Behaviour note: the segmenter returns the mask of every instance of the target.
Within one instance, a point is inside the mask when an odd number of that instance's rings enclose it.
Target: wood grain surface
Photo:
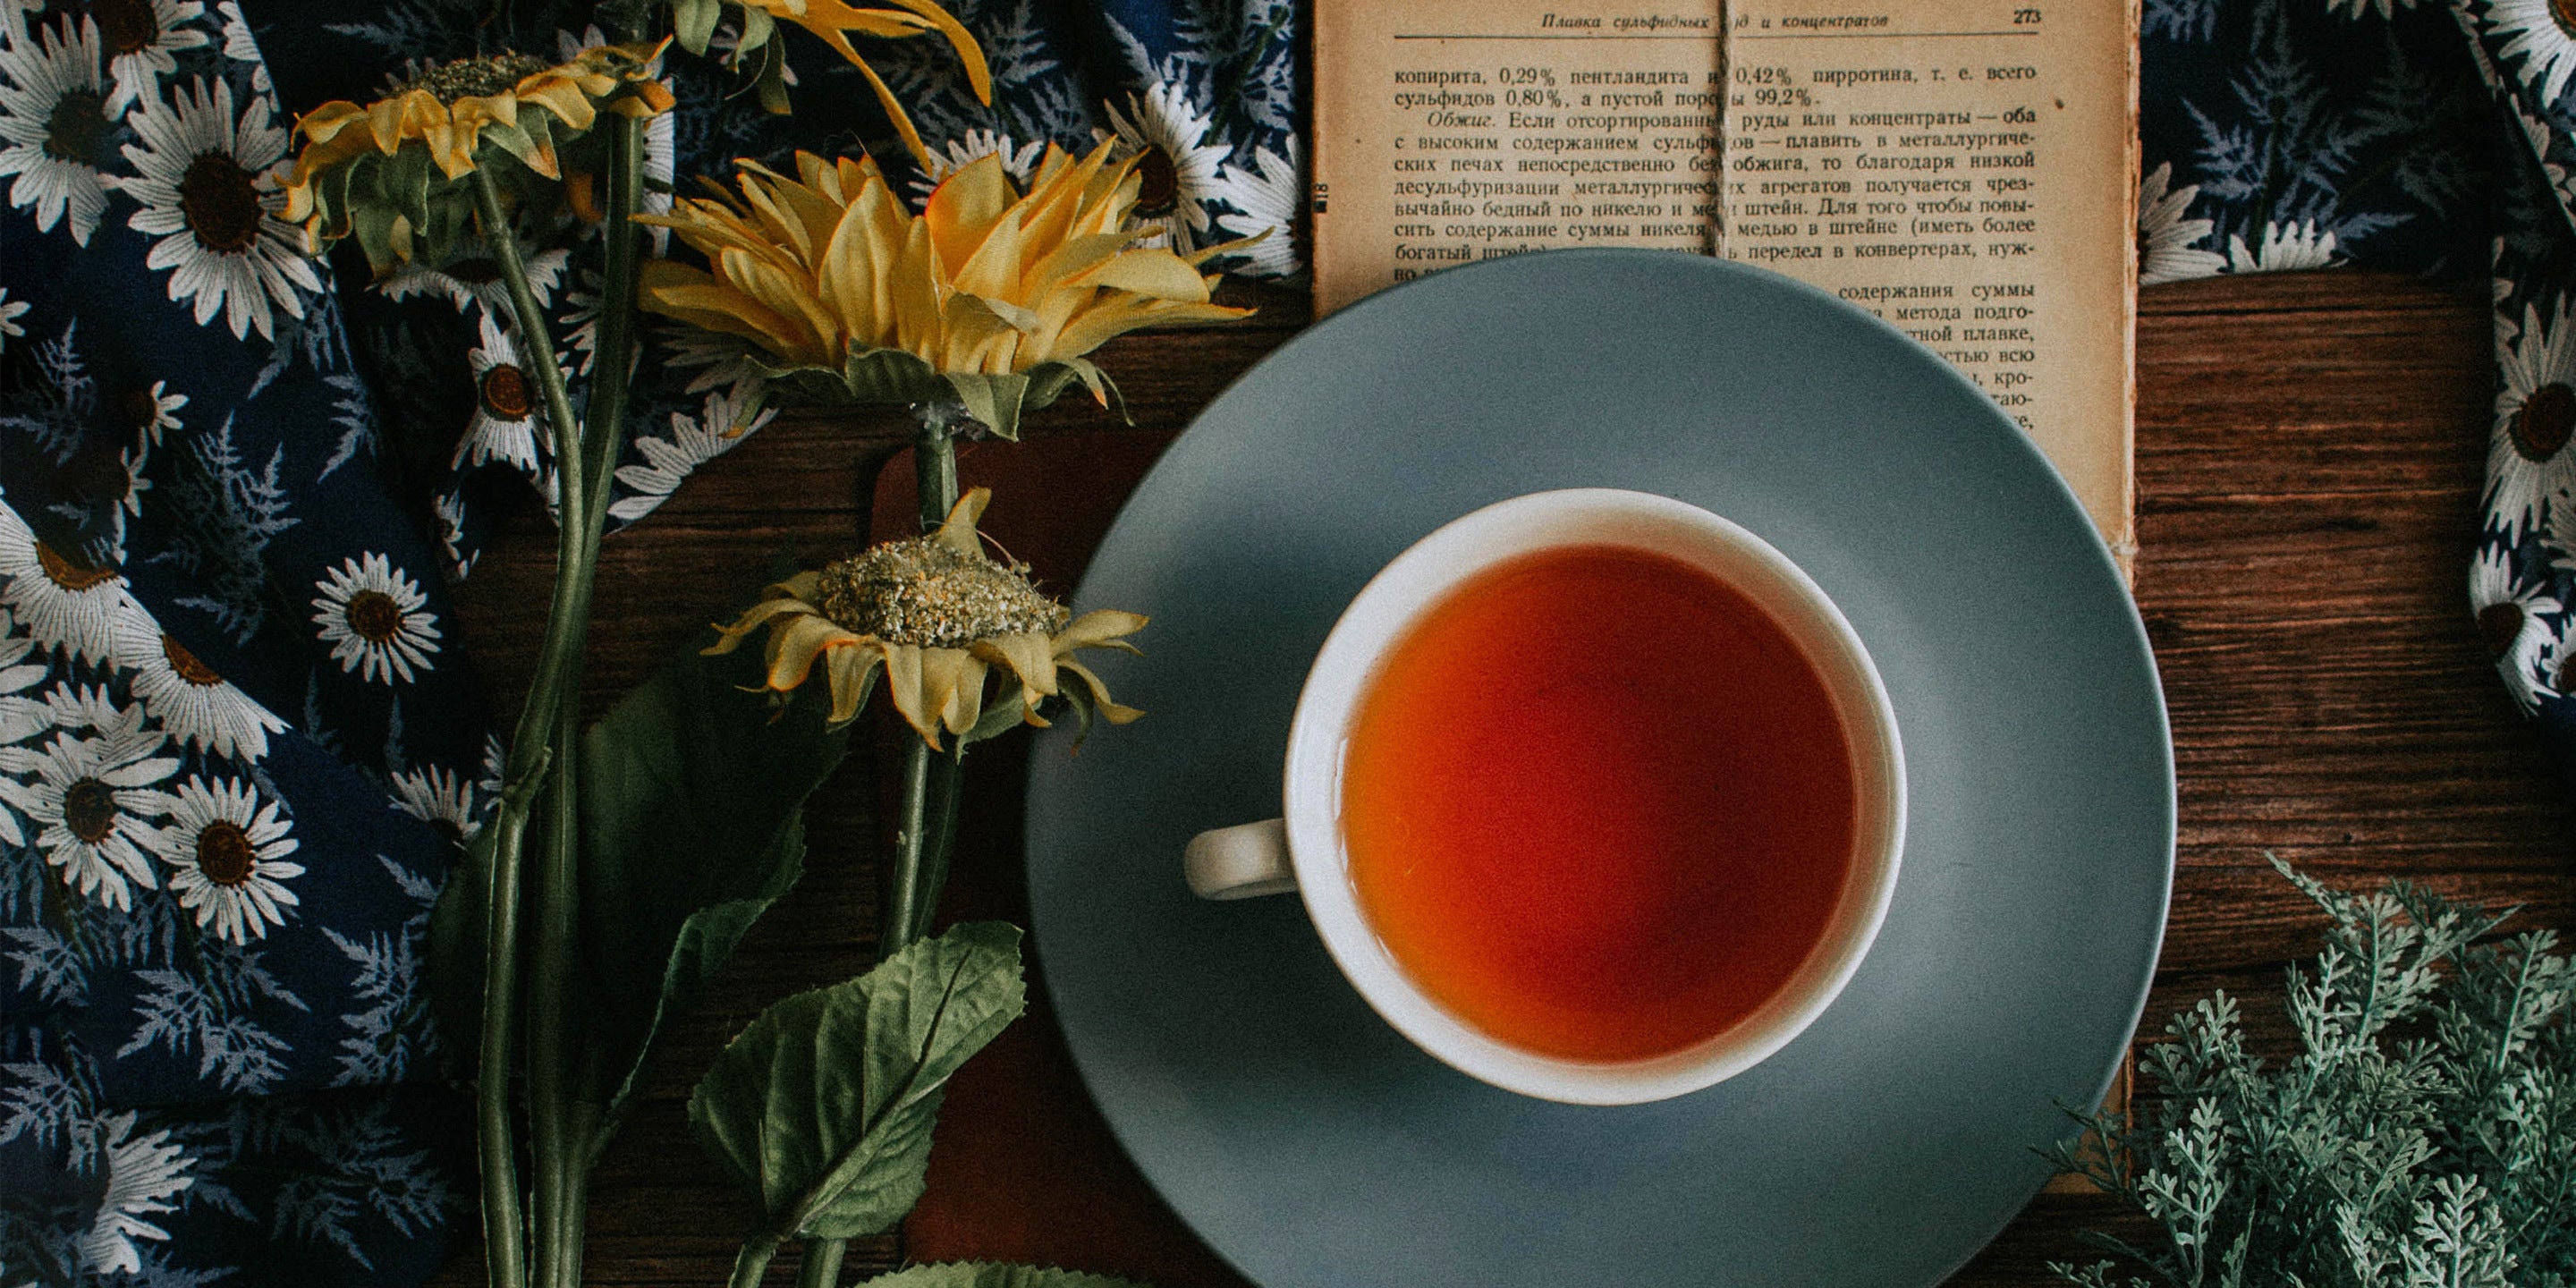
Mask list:
[[[2217,986],[2246,999],[2260,1040],[2278,1044],[2282,968],[2315,948],[2316,918],[2264,862],[2267,852],[2346,885],[2402,875],[2456,896],[2525,906],[2530,923],[2576,925],[2567,792],[2492,673],[2464,604],[2491,391],[2484,292],[2345,273],[2180,283],[2143,292],[2139,328],[2137,596],[2162,667],[2177,753],[2182,830],[2172,917],[2143,1033]],[[1226,1288],[1243,1284],[1179,1224],[1118,1152],[1074,1077],[1051,1019],[1040,1009],[969,1066],[952,1087],[932,1163],[930,1192],[900,1235],[852,1249],[847,1280],[912,1259],[1019,1259],[1143,1277],[1169,1288]],[[681,1105],[696,1072],[729,1035],[775,997],[852,975],[867,966],[875,904],[876,788],[860,755],[816,799],[807,877],[758,927],[651,1077],[644,1106],[606,1157],[593,1192],[588,1281],[597,1285],[721,1285],[752,1212],[690,1142]],[[876,492],[849,424],[810,420],[776,424],[701,471],[659,514],[605,545],[587,700],[603,706],[752,588],[780,553],[812,561],[854,549]],[[1129,336],[1099,355],[1126,391],[1133,427],[1073,399],[1033,418],[1029,443],[971,448],[960,473],[1003,497],[986,527],[1058,588],[1070,587],[1126,492],[1196,410],[1306,319],[1301,298],[1268,295],[1260,318],[1233,329]],[[552,540],[534,511],[516,520],[456,597],[463,640],[490,680],[498,717],[514,710],[540,631]],[[1020,739],[976,758],[947,916],[1019,915]],[[2074,1230],[2123,1223],[2099,1195],[2046,1193],[1952,1281],[1965,1286],[2050,1284],[2046,1262],[2085,1256]],[[907,511],[908,471],[898,462],[874,511],[890,526]],[[468,1246],[437,1282],[478,1283],[480,1255]],[[772,1268],[771,1284],[792,1282],[792,1254]]]

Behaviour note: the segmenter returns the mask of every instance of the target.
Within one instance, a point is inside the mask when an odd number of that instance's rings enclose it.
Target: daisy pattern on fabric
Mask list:
[[[1113,103],[1104,105],[1119,144],[1119,158],[1143,154],[1137,170],[1141,183],[1134,213],[1141,225],[1161,229],[1165,237],[1140,240],[1139,246],[1167,245],[1180,253],[1196,249],[1211,223],[1206,203],[1218,196],[1219,169],[1231,154],[1230,144],[1209,141],[1210,117],[1196,109],[1182,85],[1157,81],[1141,96],[1130,93],[1126,115]]]
[[[114,164],[117,114],[110,106],[96,23],[84,17],[75,28],[69,21],[43,30],[38,38],[0,45],[0,176],[15,176],[8,195],[13,208],[33,208],[37,230],[46,233],[65,221],[77,246],[85,247],[105,211],[111,182],[103,173]]]
[[[51,670],[44,663],[27,661],[36,648],[33,639],[19,632],[6,609],[0,609],[0,744],[19,742],[50,727],[45,703],[19,695],[45,679]],[[6,793],[0,793],[0,840],[15,845],[25,845],[27,835]]]
[[[2492,522],[2517,535],[2540,521],[2552,497],[2576,488],[2576,453],[2569,450],[2571,436],[2576,436],[2576,337],[2572,337],[2567,302],[2561,301],[2551,318],[2544,320],[2535,306],[2527,306],[2519,334],[2509,342],[2499,336],[2495,363],[2499,382],[2488,456],[2485,503]]]
[[[121,112],[138,103],[156,102],[162,78],[176,72],[176,52],[210,44],[209,34],[191,25],[205,12],[198,0],[113,0],[91,6],[110,56],[109,71],[116,88],[108,104],[110,111]]]
[[[9,507],[0,504],[0,605],[9,609],[42,647],[62,650],[78,661],[105,662],[111,657],[118,622],[143,611],[132,600],[117,569],[94,566],[39,539]]]
[[[175,413],[189,404],[188,395],[168,392],[166,381],[155,380],[148,388],[132,388],[120,395],[113,395],[119,410],[136,433],[138,444],[147,449],[160,447],[168,431],[180,428],[182,423]]]
[[[128,708],[118,723],[89,738],[61,730],[43,747],[0,746],[0,791],[38,831],[33,842],[73,892],[119,911],[131,907],[131,887],[158,888],[144,850],[153,836],[152,821],[168,811],[169,798],[157,788],[179,769],[178,759],[153,754],[162,749],[163,735],[143,726],[140,708]]]
[[[319,593],[312,602],[321,641],[333,645],[331,656],[348,673],[388,684],[413,681],[415,667],[424,672],[435,668],[429,657],[440,650],[440,632],[418,584],[382,553],[366,552],[362,558],[349,558],[315,584]]]
[[[236,117],[229,83],[200,79],[166,103],[156,97],[128,119],[140,141],[121,150],[137,173],[115,180],[121,190],[141,204],[128,226],[156,238],[145,262],[153,270],[174,270],[167,290],[173,302],[194,302],[194,320],[202,327],[222,311],[236,340],[255,328],[264,339],[274,338],[275,310],[301,320],[305,311],[300,291],[319,293],[323,285],[307,257],[304,229],[277,216],[287,199],[266,173],[287,154],[288,132],[273,125],[267,98],[254,96]]]
[[[2563,606],[2538,582],[2515,577],[2510,550],[2491,542],[2483,544],[2469,574],[2470,597],[2481,639],[2509,690],[2527,713],[2537,708],[2538,654],[2554,632],[2545,619],[2563,612]]]
[[[2201,245],[2214,229],[2213,220],[2184,218],[2200,191],[2198,184],[2167,191],[2173,166],[2167,161],[2142,178],[2138,200],[2138,268],[2140,285],[2148,285],[2215,275],[2227,266],[2227,259]]]
[[[299,897],[282,883],[304,874],[305,868],[284,858],[300,848],[275,801],[263,802],[255,789],[242,782],[193,776],[178,787],[170,807],[171,823],[157,832],[154,845],[162,860],[171,866],[169,887],[183,908],[193,913],[198,927],[237,945],[265,936],[268,926],[284,924],[283,908],[296,906]]]
[[[532,475],[538,472],[540,438],[551,439],[538,404],[539,386],[524,366],[517,341],[488,312],[479,319],[482,345],[468,352],[469,367],[475,384],[475,411],[454,453],[453,466],[463,468],[500,460]]]
[[[223,36],[221,51],[229,59],[247,64],[250,68],[253,89],[260,94],[270,94],[274,87],[268,68],[252,31],[236,0],[221,0],[216,6]]]
[[[169,1132],[161,1131],[137,1138],[132,1134],[139,1115],[132,1111],[100,1117],[95,1126],[104,1181],[97,1210],[78,1244],[88,1271],[97,1276],[141,1274],[141,1265],[134,1239],[167,1241],[169,1232],[142,1217],[178,1210],[169,1200],[196,1183],[189,1173],[195,1163],[179,1146],[168,1144]]]
[[[466,552],[464,527],[466,507],[462,494],[452,490],[439,493],[432,501],[433,514],[437,521],[437,535],[450,581],[462,581],[470,573],[476,557]]]
[[[114,649],[115,665],[128,671],[130,694],[173,740],[228,759],[255,763],[268,753],[268,735],[286,731],[286,723],[216,672],[140,612],[119,624]]]
[[[1044,140],[1019,145],[1008,133],[982,129],[969,129],[961,139],[951,141],[930,150],[927,171],[909,184],[917,198],[925,202],[938,183],[986,155],[1000,155],[1005,171],[1019,188],[1027,187],[1043,154]]]
[[[2267,223],[2259,246],[2250,248],[2241,236],[2231,235],[2228,242],[2228,271],[2236,273],[2291,271],[2329,267],[2335,262],[2336,235],[2332,232],[2321,230],[2311,221],[2284,223],[2276,221]]]
[[[2491,0],[2482,19],[2489,32],[2512,37],[2498,52],[2499,63],[2522,59],[2517,75],[2535,92],[2541,105],[2555,105],[2571,75],[2576,75],[2576,36],[2560,18],[2554,0]]]
[[[1222,168],[1219,194],[1233,209],[1216,217],[1218,225],[1227,232],[1245,238],[1258,236],[1262,239],[1236,253],[1243,259],[1242,271],[1251,276],[1274,278],[1289,276],[1303,267],[1293,235],[1295,219],[1304,203],[1299,140],[1290,135],[1284,155],[1254,148],[1252,171],[1229,164]]]
[[[693,470],[727,451],[774,418],[776,410],[765,408],[747,421],[742,417],[748,402],[720,391],[710,394],[697,418],[676,411],[669,416],[671,431],[669,437],[638,437],[634,447],[647,463],[620,466],[614,478],[633,492],[610,506],[610,515],[622,521],[633,522],[660,506]]]
[[[478,796],[478,784],[447,768],[431,766],[414,769],[390,778],[395,805],[407,815],[428,823],[459,846],[470,843],[479,832],[489,800]]]
[[[432,266],[416,261],[407,261],[376,287],[389,299],[399,301],[443,294],[460,314],[476,310],[486,317],[510,318],[513,306],[497,259],[485,241],[472,236],[461,238],[443,265]],[[570,261],[569,251],[554,249],[525,256],[523,266],[531,292],[540,307],[549,305]]]
[[[0,286],[0,352],[5,352],[7,339],[21,337],[26,333],[16,319],[31,310],[32,305],[24,301],[9,301],[6,288]]]

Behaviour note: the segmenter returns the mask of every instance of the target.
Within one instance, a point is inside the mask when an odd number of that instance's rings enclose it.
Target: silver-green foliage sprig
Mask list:
[[[2139,1059],[2150,1087],[2133,1116],[2083,1115],[2083,1132],[2054,1153],[2061,1165],[2082,1172],[2146,1216],[2156,1236],[2137,1245],[2095,1232],[2089,1239],[2119,1260],[2052,1268],[2064,1281],[2090,1288],[2576,1288],[2576,973],[2547,930],[2481,943],[2511,915],[2453,903],[2402,882],[2365,896],[2336,892],[2274,860],[2274,865],[2331,918],[2324,947],[2311,967],[2290,970],[2287,1005],[2300,1052],[2274,1068],[2247,1052],[2238,1006],[2222,992],[2178,1015]]]

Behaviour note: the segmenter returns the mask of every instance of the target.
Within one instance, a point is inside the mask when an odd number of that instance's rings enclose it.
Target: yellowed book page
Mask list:
[[[1634,11],[1544,0],[1316,0],[1313,88],[1315,290],[1319,310],[1329,311],[1387,285],[1457,264],[1540,248],[1607,244],[1710,251],[1719,183],[1721,5],[1711,0]]]
[[[1989,391],[2053,458],[2126,566],[2131,556],[2136,11],[2131,0],[1872,0],[1842,8],[1811,0],[1743,0],[1640,11],[1568,0],[1315,0],[1313,263],[1319,311],[1438,268],[1542,247],[1613,244],[1716,251],[1817,284],[1915,334]]]
[[[1941,354],[1988,392],[2050,455],[2126,565],[2130,556],[2135,212],[2135,8],[2126,0],[1737,0],[1730,8],[1724,255],[1792,274],[1879,315]]]

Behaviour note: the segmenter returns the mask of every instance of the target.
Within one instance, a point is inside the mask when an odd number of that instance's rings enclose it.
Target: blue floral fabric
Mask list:
[[[0,612],[0,1284],[310,1285],[418,1283],[444,1259],[471,1207],[469,1119],[430,1019],[421,967],[428,913],[456,856],[495,803],[501,747],[449,616],[443,584],[468,574],[496,514],[551,497],[554,465],[487,246],[371,282],[362,262],[307,260],[272,179],[295,115],[336,97],[366,102],[416,62],[508,48],[561,57],[602,39],[584,7],[412,0],[365,8],[308,0],[0,0]],[[728,172],[732,158],[868,147],[917,195],[945,171],[992,151],[1025,174],[1044,144],[1152,149],[1169,167],[1151,198],[1165,238],[1191,248],[1272,231],[1233,267],[1274,277],[1298,273],[1293,13],[1285,3],[986,1],[951,6],[985,42],[998,83],[990,108],[965,93],[950,53],[932,42],[863,42],[934,145],[928,173],[911,165],[852,67],[790,30],[793,119],[769,116],[720,65],[673,53],[664,69],[682,104],[647,134],[648,163],[660,179]],[[611,513],[620,524],[649,514],[692,470],[758,428],[758,378],[737,350],[648,327],[644,387]],[[566,222],[518,229],[579,398],[591,365],[600,264],[597,230]]]

